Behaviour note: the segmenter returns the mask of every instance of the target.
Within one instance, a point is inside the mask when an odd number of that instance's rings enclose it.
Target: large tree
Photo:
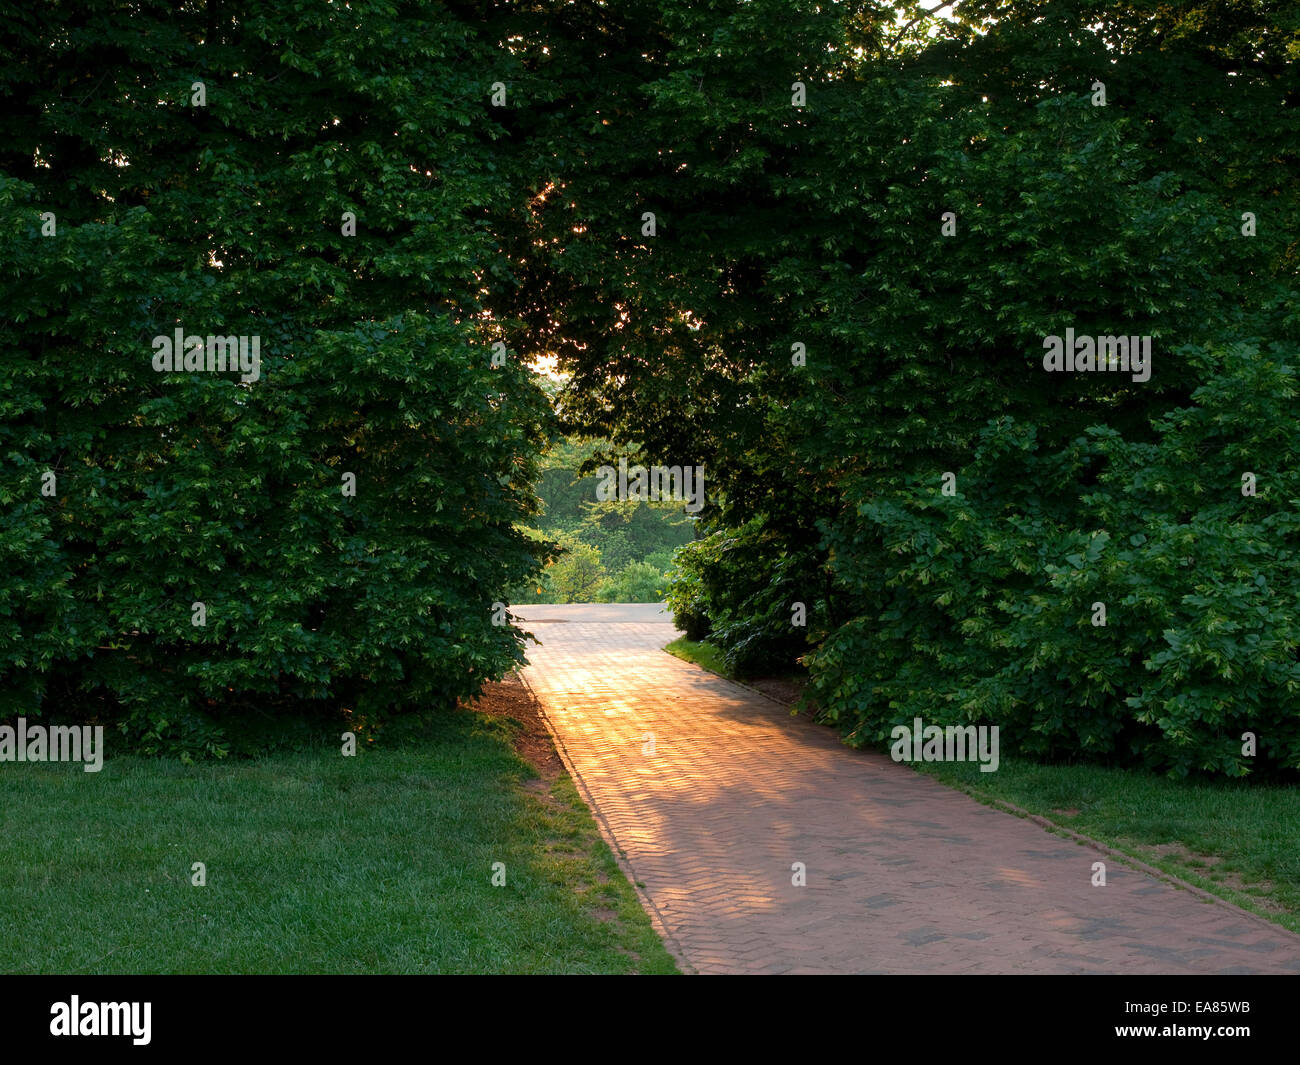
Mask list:
[[[1237,709],[1224,716],[1224,648],[1181,637],[1212,590],[1236,586],[1240,568],[1280,601],[1291,593],[1287,468],[1297,457],[1278,405],[1261,405],[1259,433],[1238,418],[1213,430],[1202,413],[1251,380],[1285,390],[1296,338],[1296,18],[1286,3],[973,2],[928,15],[917,6],[800,3],[663,3],[643,18],[624,8],[621,28],[553,50],[559,74],[584,69],[588,79],[535,116],[548,152],[528,234],[528,335],[574,375],[561,407],[571,426],[608,437],[656,462],[703,462],[719,540],[696,550],[714,574],[709,605],[725,615],[724,641],[787,655],[792,601],[808,606],[814,677],[823,704],[857,741],[887,735],[890,724],[919,710],[960,721],[1005,714],[1011,742],[1046,753],[1088,749],[1182,769],[1245,770],[1239,733],[1253,721],[1277,742],[1267,753],[1279,764],[1300,762],[1288,731],[1294,612],[1280,606],[1258,632],[1233,591],[1211,614],[1268,650]],[[1152,375],[1045,373],[1043,341],[1064,332],[1151,337]],[[1167,546],[1177,529],[1244,522],[1237,548],[1215,552],[1195,580],[1156,581],[1157,556],[1120,556],[1121,542]],[[1265,508],[1234,517],[1201,505],[1230,472],[1206,460],[1222,449],[1271,473]],[[1110,589],[1130,606],[1099,635],[1057,569],[1077,557],[1083,569],[1115,567]],[[1143,453],[1147,467],[1193,474],[1172,494],[1119,477]],[[1107,514],[1109,549],[1086,547]]]
[[[514,61],[492,28],[416,2],[301,5],[76,1],[12,8],[0,35],[0,296],[6,309],[0,370],[0,554],[0,680],[5,712],[112,713],[145,747],[223,750],[215,715],[249,715],[292,705],[362,713],[453,700],[521,659],[521,639],[492,604],[536,566],[539,549],[513,527],[535,509],[531,486],[546,404],[515,356],[493,360],[492,292],[510,280],[492,218],[511,214],[523,190],[493,98],[493,83],[513,81]],[[189,334],[258,338],[261,364],[253,374],[156,370],[154,341]]]

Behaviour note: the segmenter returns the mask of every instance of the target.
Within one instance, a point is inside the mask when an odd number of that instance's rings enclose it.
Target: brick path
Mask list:
[[[544,642],[530,647],[525,679],[540,699],[569,769],[642,889],[643,902],[684,969],[701,972],[1052,973],[1300,973],[1300,938],[1225,904],[1208,902],[1091,849],[1050,834],[1032,822],[988,808],[878,754],[843,748],[830,729],[815,726],[762,697],[660,651],[677,634],[657,606],[568,605],[523,607],[524,627]],[[1107,886],[1091,887],[1092,862],[1106,860]],[[806,887],[792,886],[794,862],[806,866]]]

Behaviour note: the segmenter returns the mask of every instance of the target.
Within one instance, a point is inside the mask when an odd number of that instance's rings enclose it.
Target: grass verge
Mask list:
[[[683,636],[676,639],[666,645],[665,650],[676,657],[733,680],[725,667],[721,652],[707,641],[692,641]]]

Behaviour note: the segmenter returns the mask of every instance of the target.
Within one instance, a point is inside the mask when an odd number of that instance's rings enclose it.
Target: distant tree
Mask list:
[[[546,569],[550,584],[559,602],[593,602],[597,589],[607,576],[598,548],[566,536],[559,539],[565,552]]]
[[[662,601],[667,582],[662,571],[647,562],[632,562],[597,588],[595,597],[598,602],[649,603]]]

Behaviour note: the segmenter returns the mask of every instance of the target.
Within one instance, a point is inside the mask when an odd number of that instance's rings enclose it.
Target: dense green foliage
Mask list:
[[[1300,601],[1300,486],[1293,458],[1300,453],[1300,423],[1294,418],[1296,347],[1269,356],[1243,342],[1225,349],[1187,354],[1208,379],[1189,403],[1160,417],[1155,441],[1138,442],[1102,425],[1059,449],[1046,450],[1037,428],[1003,418],[983,430],[950,498],[937,491],[938,477],[918,477],[862,505],[854,539],[835,538],[840,579],[866,607],[809,657],[816,691],[832,717],[884,740],[890,722],[917,715],[931,721],[991,720],[1031,755],[1123,754],[1163,767],[1241,774],[1252,760],[1242,755],[1242,733],[1257,732],[1261,759],[1295,765],[1300,745],[1297,605]],[[1257,498],[1242,496],[1242,471],[1252,471],[1261,485]],[[1078,496],[1059,493],[1062,484],[1080,485]]]
[[[815,552],[794,550],[783,551],[759,522],[753,521],[738,530],[720,529],[686,546],[678,555],[667,598],[678,627],[694,642],[707,636],[721,648],[726,671],[735,676],[746,676],[797,657],[806,647],[804,628],[794,610],[808,589],[817,587],[818,570]],[[824,603],[804,603],[804,614],[824,608]],[[770,566],[755,566],[755,559],[775,559]]]
[[[1256,766],[1300,768],[1295,468],[1300,456],[1292,409],[1300,327],[1295,234],[1300,217],[1300,11],[1285,3],[978,0],[900,32],[876,4],[754,3],[666,4],[622,76],[597,79],[596,117],[548,173],[555,190],[533,211],[551,260],[529,266],[546,298],[522,313],[574,376],[560,408],[570,426],[642,449],[651,462],[702,462],[711,472],[706,540],[691,546],[673,597],[692,633],[711,627],[732,663],[784,665],[802,649],[820,705],[854,743],[877,741],[900,721],[999,723],[1005,743],[1035,755],[1133,760],[1174,772],[1243,773]],[[1151,337],[1152,374],[1046,372],[1043,340],[1065,333]],[[795,602],[808,609],[806,631],[789,623]],[[1258,734],[1258,754],[1243,755],[1243,732]],[[658,215],[654,236],[639,228],[646,209]],[[1257,495],[1242,494],[1244,473],[1257,475]]]
[[[1300,9],[1285,0],[963,0],[931,15],[911,0],[679,0],[423,6],[378,0],[310,13],[245,4],[176,10],[96,1],[15,18],[0,45],[0,219],[8,360],[0,376],[4,581],[0,591],[0,672],[13,710],[91,698],[157,739],[204,728],[198,713],[287,701],[370,707],[467,693],[519,657],[514,631],[490,625],[493,601],[650,594],[651,574],[689,534],[640,504],[586,505],[591,471],[616,458],[705,468],[707,504],[670,594],[690,633],[711,632],[737,673],[805,660],[819,705],[853,743],[876,742],[898,721],[999,723],[1004,742],[1039,758],[1089,757],[1225,775],[1300,766],[1294,383],[1300,344]],[[175,328],[262,336],[262,379],[154,373],[149,339]],[[1043,340],[1065,334],[1150,337],[1151,374],[1046,372]],[[491,367],[487,349],[497,339],[522,356],[552,355],[566,382],[556,401],[563,431],[596,442],[543,470],[541,516],[529,490],[547,434],[543,395],[513,357]],[[548,540],[570,545],[539,581]],[[357,212],[357,237],[338,235],[342,212]],[[338,494],[341,473],[357,473],[356,498]],[[207,84],[207,107],[188,103],[193,81]],[[189,624],[193,601],[208,605],[206,628]],[[58,236],[42,236],[42,211],[57,215]],[[58,474],[57,495],[40,495],[43,472]]]
[[[9,15],[0,40],[0,297],[6,309],[0,370],[0,564],[0,715],[69,712],[112,716],[142,749],[222,752],[227,721],[288,707],[367,712],[455,700],[522,659],[516,630],[493,623],[493,602],[537,564],[539,550],[514,527],[536,509],[529,487],[548,409],[517,359],[491,365],[491,292],[510,278],[493,229],[520,204],[525,183],[503,173],[486,71],[508,78],[510,59],[475,27],[420,5],[185,5],[98,1],[33,5]],[[260,337],[258,379],[220,372],[157,372],[152,338],[188,334]]]

